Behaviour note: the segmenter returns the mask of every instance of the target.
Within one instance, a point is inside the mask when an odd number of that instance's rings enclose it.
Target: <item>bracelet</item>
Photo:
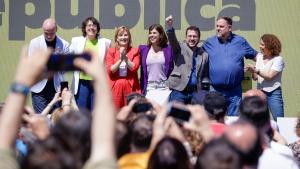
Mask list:
[[[10,91],[14,93],[19,93],[25,95],[23,96],[27,96],[30,91],[30,88],[26,85],[18,82],[14,82],[11,84]]]

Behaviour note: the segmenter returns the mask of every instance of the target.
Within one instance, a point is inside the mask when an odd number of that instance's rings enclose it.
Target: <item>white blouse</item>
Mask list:
[[[261,72],[266,72],[266,73],[272,70],[279,72],[274,78],[270,80],[266,80],[262,77],[258,75],[258,79],[257,88],[267,92],[271,92],[281,86],[281,79],[282,73],[284,66],[284,62],[282,57],[280,56],[276,56],[271,59],[266,63],[263,62],[263,55],[264,54],[260,53],[257,55],[256,68]]]

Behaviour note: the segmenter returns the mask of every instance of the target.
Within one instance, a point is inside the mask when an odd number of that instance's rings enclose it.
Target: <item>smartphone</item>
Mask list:
[[[68,81],[64,81],[60,82],[60,87],[61,85],[60,91],[62,92],[64,88],[67,88],[68,90]]]
[[[152,104],[148,102],[144,102],[140,103],[141,102],[137,102],[133,105],[132,110],[134,113],[144,113],[153,109],[153,108]]]
[[[73,64],[75,58],[82,58],[87,60],[91,60],[91,56],[89,53],[75,54],[59,54],[52,53],[48,61],[47,66],[48,71],[71,71],[78,70],[80,69]]]
[[[185,121],[189,121],[191,116],[191,115],[190,111],[185,108],[184,106],[180,106],[175,104],[170,104],[168,111],[168,116],[170,116],[174,118],[176,119],[174,120],[179,120],[181,122]]]

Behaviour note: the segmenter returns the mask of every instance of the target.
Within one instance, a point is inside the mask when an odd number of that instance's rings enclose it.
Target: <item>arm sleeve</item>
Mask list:
[[[141,58],[140,54],[140,50],[138,48],[133,52],[133,56],[131,61],[135,64],[134,65],[133,69],[130,70],[129,68],[128,71],[135,73],[138,71],[140,64],[140,56]]]
[[[105,62],[107,72],[109,76],[112,76],[114,74],[111,70],[111,67],[114,63],[114,59],[116,52],[113,51],[116,51],[112,49],[114,48],[112,48],[108,49],[108,50],[104,60]],[[118,72],[117,70],[115,73]]]
[[[7,149],[0,149],[0,168],[3,169],[20,169],[20,167],[18,163],[14,154],[14,151],[9,149],[5,150]]]
[[[276,70],[274,71],[282,72],[284,67],[284,65],[283,58],[280,56],[276,56],[278,57],[274,58],[274,60],[273,64],[271,68],[271,70]]]
[[[180,45],[178,41],[176,36],[175,31],[174,29],[169,29],[168,31],[167,29],[167,34],[170,45],[172,49],[173,54],[176,55],[178,52],[179,54],[181,50]]]
[[[248,59],[254,59],[256,57],[257,53],[257,51],[251,47],[249,43],[244,39],[242,40],[244,40],[243,45],[245,53],[245,58]]]

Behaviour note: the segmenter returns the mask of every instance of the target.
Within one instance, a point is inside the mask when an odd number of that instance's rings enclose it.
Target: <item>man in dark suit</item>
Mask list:
[[[169,101],[173,101],[175,100],[186,104],[190,103],[193,96],[197,91],[202,90],[202,80],[208,78],[208,56],[206,52],[202,48],[197,46],[199,42],[200,38],[200,31],[198,27],[194,26],[189,26],[186,30],[186,37],[184,42],[178,42],[173,26],[173,20],[172,15],[166,18],[167,31],[167,35],[172,49],[174,60],[174,68],[168,79],[167,84],[172,91],[169,98]]]

